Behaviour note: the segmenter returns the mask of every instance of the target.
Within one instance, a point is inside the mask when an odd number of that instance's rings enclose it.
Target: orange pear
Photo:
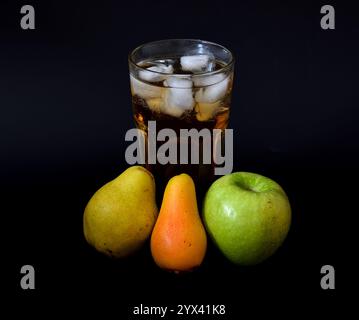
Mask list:
[[[166,187],[163,198],[161,209],[151,237],[151,250],[154,260],[158,266],[164,269],[177,272],[184,271],[189,271],[199,266],[202,262],[205,255],[207,244],[207,240],[205,230],[200,218],[198,210],[194,183],[191,177],[186,174],[181,174],[170,179]]]

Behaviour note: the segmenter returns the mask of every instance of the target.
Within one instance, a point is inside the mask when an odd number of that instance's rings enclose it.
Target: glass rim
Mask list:
[[[199,77],[208,76],[216,74],[225,72],[232,67],[235,61],[234,57],[231,51],[225,47],[221,45],[214,42],[198,39],[176,38],[169,38],[171,39],[166,39],[147,42],[138,46],[134,49],[128,54],[128,60],[129,64],[134,66],[136,68],[145,71],[165,76],[185,77]],[[158,44],[169,41],[188,41],[199,42],[219,47],[229,53],[230,57],[230,61],[224,65],[224,66],[217,70],[211,71],[205,71],[193,74],[166,73],[147,69],[137,64],[133,59],[134,54],[138,51],[143,47],[147,45]]]

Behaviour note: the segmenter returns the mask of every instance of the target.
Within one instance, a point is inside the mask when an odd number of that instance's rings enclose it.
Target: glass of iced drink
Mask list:
[[[177,138],[170,142],[178,146],[177,163],[162,164],[157,162],[149,161],[147,152],[146,159],[146,167],[153,172],[156,178],[165,182],[173,176],[182,173],[189,173],[195,181],[205,185],[212,181],[214,164],[204,163],[201,156],[203,152],[203,138],[196,141],[189,140],[188,157],[188,162],[181,161],[180,152],[180,147],[183,142],[180,138],[180,129],[195,129],[199,131],[204,128],[209,129],[212,133],[213,129],[226,129],[229,117],[234,61],[232,53],[221,45],[201,40],[179,39],[172,39],[152,42],[140,46],[131,52],[129,56],[129,65],[133,112],[136,127],[142,131],[147,140],[149,139],[148,132],[149,121],[156,121],[156,135],[163,129],[170,128],[176,132]],[[191,163],[191,155],[193,143],[197,143],[200,159],[199,163]],[[156,143],[158,151],[165,141]]]

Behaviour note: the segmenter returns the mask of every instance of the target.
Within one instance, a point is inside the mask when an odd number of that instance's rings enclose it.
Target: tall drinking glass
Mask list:
[[[173,176],[182,173],[187,173],[198,183],[207,184],[213,180],[213,158],[210,164],[203,157],[203,147],[208,147],[208,141],[199,135],[199,139],[189,139],[185,142],[181,135],[181,129],[195,129],[199,131],[206,129],[212,133],[214,129],[226,129],[228,124],[229,116],[234,65],[234,59],[232,53],[221,45],[202,40],[180,39],[172,39],[152,42],[139,46],[130,53],[129,58],[130,77],[133,113],[136,126],[144,135],[147,148],[151,137],[149,131],[151,125],[158,140],[156,146],[156,159],[152,159],[146,147],[146,167],[153,172],[156,178],[165,182]],[[166,143],[177,148],[176,161],[158,161],[162,152],[167,153],[160,148]],[[172,129],[176,134],[176,138],[170,137],[164,138],[157,134],[163,129]],[[188,161],[181,159],[181,151],[184,143],[188,143]],[[196,151],[198,147],[199,163],[191,162],[192,153]]]

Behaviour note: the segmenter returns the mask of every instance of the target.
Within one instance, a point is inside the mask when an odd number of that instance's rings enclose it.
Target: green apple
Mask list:
[[[291,208],[287,197],[283,189],[274,181],[258,174],[243,172],[238,172],[221,177],[212,184],[206,194],[203,207],[203,220],[208,233],[216,245],[229,260],[240,265],[253,265],[261,262],[273,254],[283,242],[289,230],[291,219]]]

